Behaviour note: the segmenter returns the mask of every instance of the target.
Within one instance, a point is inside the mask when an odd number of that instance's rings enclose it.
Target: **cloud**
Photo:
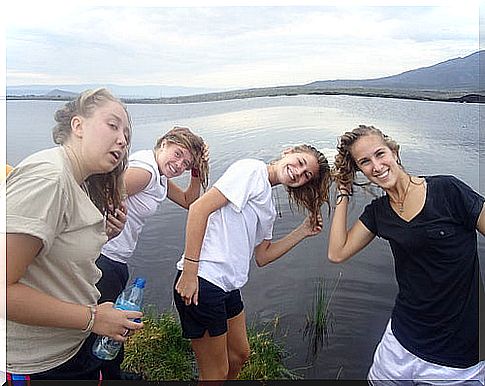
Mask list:
[[[210,87],[242,88],[307,83],[315,80],[352,78],[357,79],[390,75],[452,58],[469,54],[478,49],[478,33],[479,29],[476,4],[453,6],[415,6],[393,7],[371,6],[201,7],[66,6],[49,8],[39,4],[28,10],[15,7],[7,21],[6,39],[7,57],[7,84],[34,83],[44,80],[71,79],[71,83],[105,82],[123,84],[159,84]]]

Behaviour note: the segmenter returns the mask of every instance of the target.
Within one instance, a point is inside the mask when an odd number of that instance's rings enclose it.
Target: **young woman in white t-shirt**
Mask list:
[[[207,186],[209,169],[208,162],[208,147],[202,138],[194,133],[188,128],[176,126],[158,139],[153,149],[138,151],[130,155],[128,168],[124,175],[124,180],[127,197],[125,203],[127,212],[125,225],[121,233],[107,242],[103,247],[101,254],[96,263],[101,270],[103,274],[96,286],[101,293],[100,302],[109,301],[115,302],[118,296],[126,286],[129,276],[127,263],[135,250],[138,238],[148,218],[154,215],[162,201],[168,198],[182,207],[187,209],[191,203],[199,197],[201,188],[205,190]],[[116,358],[107,362],[103,369],[103,379],[117,379],[121,378],[120,369],[124,352],[120,352]],[[181,175],[186,171],[191,171],[191,178],[189,186],[184,191],[170,179]]]
[[[191,205],[187,220],[185,250],[184,255],[177,264],[178,272],[174,285],[174,298],[180,318],[184,337],[189,338],[196,356],[200,380],[217,380],[236,379],[249,354],[245,317],[239,289],[247,282],[250,260],[254,253],[257,266],[263,266],[274,261],[286,253],[306,237],[318,234],[322,230],[321,206],[328,201],[328,190],[330,182],[330,170],[326,157],[312,146],[300,145],[286,150],[280,159],[269,164],[253,159],[240,160],[231,165],[210,190]],[[286,188],[290,199],[299,207],[304,208],[310,213],[303,223],[279,241],[271,242],[276,213],[271,196],[272,187],[282,183]]]

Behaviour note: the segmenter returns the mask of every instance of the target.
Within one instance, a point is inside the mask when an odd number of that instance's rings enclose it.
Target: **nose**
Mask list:
[[[128,142],[127,138],[125,133],[121,133],[118,137],[117,140],[117,144],[118,144],[122,147],[126,147]]]

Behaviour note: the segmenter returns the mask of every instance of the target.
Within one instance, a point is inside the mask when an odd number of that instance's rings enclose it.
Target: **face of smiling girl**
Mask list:
[[[173,178],[181,175],[185,171],[191,169],[193,164],[193,157],[187,149],[179,145],[166,141],[164,141],[159,149],[156,150],[156,159],[160,173],[164,175],[168,178]]]
[[[317,160],[314,155],[304,152],[286,152],[282,158],[276,162],[275,169],[278,182],[287,186],[295,188],[303,185],[311,180],[319,172],[319,168]]]
[[[351,151],[352,156],[357,166],[369,180],[383,188],[390,188],[394,186],[401,175],[404,172],[397,162],[397,156],[396,152],[392,151],[379,136],[371,134],[363,136],[356,141],[352,146]]]

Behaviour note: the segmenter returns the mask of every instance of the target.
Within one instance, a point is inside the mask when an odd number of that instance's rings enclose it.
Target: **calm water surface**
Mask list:
[[[333,159],[337,136],[359,124],[374,124],[400,143],[403,163],[409,172],[420,175],[437,174],[454,174],[484,194],[485,188],[479,174],[481,160],[485,159],[484,134],[479,130],[480,110],[478,105],[344,96],[297,96],[176,105],[128,105],[134,124],[133,151],[152,147],[156,139],[175,124],[189,126],[205,138],[211,148],[211,184],[215,181],[234,160],[250,157],[269,161],[277,157],[286,146],[306,142],[314,145]],[[248,322],[258,324],[279,317],[279,336],[290,354],[287,364],[309,379],[364,379],[372,360],[372,355],[390,315],[397,289],[392,258],[386,242],[376,239],[363,251],[344,264],[336,265],[327,262],[328,220],[327,215],[325,228],[321,235],[306,240],[281,259],[263,269],[252,265],[249,283],[242,290]],[[130,269],[130,274],[145,276],[148,281],[146,293],[147,302],[155,305],[162,311],[172,309],[172,287],[175,265],[183,249],[186,212],[166,199],[155,216],[148,221],[140,238]],[[15,164],[32,152],[52,146],[50,130],[54,124],[53,113],[63,103],[39,101],[7,101],[7,162]],[[341,278],[330,305],[334,321],[328,344],[311,364],[306,358],[308,343],[302,339],[306,316],[311,307],[315,283],[324,278],[330,290],[339,274]],[[274,236],[277,240],[303,221],[303,215],[290,211],[283,188],[277,188],[283,216],[276,221]],[[373,196],[360,192],[353,198],[349,216],[353,222]],[[485,257],[485,239],[479,235],[479,252],[482,263]],[[188,176],[181,176],[176,181],[185,187]]]

